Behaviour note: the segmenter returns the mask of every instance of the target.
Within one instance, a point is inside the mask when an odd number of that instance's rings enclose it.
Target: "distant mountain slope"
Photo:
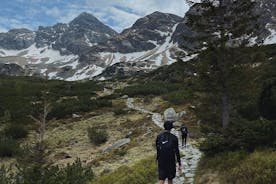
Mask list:
[[[254,41],[261,43],[261,40],[265,40],[263,44],[271,44],[276,43],[276,6],[272,3],[275,3],[275,0],[256,0],[256,5],[254,9],[256,13],[256,15],[259,15],[258,20],[259,27],[253,31],[256,38]],[[191,48],[194,46],[192,45],[186,45],[188,44],[183,37],[184,36],[189,36],[189,37],[197,33],[195,33],[185,24],[186,20],[186,17],[196,15],[200,15],[202,7],[203,9],[204,7],[199,3],[195,3],[189,10],[181,22],[177,27],[175,32],[173,34],[172,38],[174,42],[178,42],[179,44],[187,46]]]
[[[7,33],[1,33],[0,37],[4,40],[0,46],[0,63],[11,63],[19,65],[27,71],[25,73],[32,75],[42,74],[47,71],[50,78],[66,80],[79,80],[93,77],[101,73],[107,67],[119,62],[140,62],[138,70],[146,70],[153,69],[165,64],[170,64],[176,60],[176,56],[177,44],[171,43],[171,36],[176,26],[183,18],[174,15],[159,12],[155,12],[136,21],[133,26],[125,30],[119,34],[107,26],[103,24],[92,15],[86,13],[82,13],[68,24],[59,23],[53,26],[45,27],[40,26],[36,32],[25,29],[12,30]]]
[[[5,64],[10,63],[16,64],[24,69],[24,74],[31,75],[43,75],[46,71],[52,79],[75,80],[90,79],[95,77],[102,80],[112,77],[113,73],[108,72],[120,70],[122,73],[153,70],[163,65],[168,65],[176,61],[179,50],[183,46],[193,48],[194,46],[184,40],[183,35],[190,36],[194,34],[185,23],[185,19],[175,15],[161,12],[155,12],[137,20],[131,27],[126,29],[119,33],[105,25],[92,15],[87,13],[82,13],[68,24],[59,23],[53,26],[44,27],[40,26],[36,32],[25,29],[13,29],[6,33],[0,33],[0,62]],[[264,44],[269,44],[276,43],[276,7],[272,5],[273,0],[258,0],[255,11],[261,13],[260,22],[261,28],[255,31],[256,38],[254,41],[264,40]],[[201,4],[194,4],[186,14],[188,16],[200,13]],[[189,55],[185,52],[183,60],[188,60],[194,57]]]

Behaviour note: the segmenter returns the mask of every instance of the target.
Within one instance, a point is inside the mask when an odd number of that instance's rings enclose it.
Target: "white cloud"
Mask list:
[[[42,12],[38,9],[33,7],[29,7],[26,11],[26,15],[24,16],[29,17],[34,17]]]
[[[103,20],[107,20],[104,22],[108,22],[108,19],[113,20],[115,24],[116,25],[112,25],[115,30],[120,31],[123,29],[124,29],[131,26],[134,22],[135,21],[141,17],[142,16],[137,15],[133,13],[130,13],[114,7],[109,7],[108,9],[109,14],[106,14],[100,17],[99,18]]]
[[[33,21],[29,22],[25,22],[20,19],[16,18],[9,18],[9,19],[2,17],[0,17],[0,29],[5,32],[9,30],[10,29],[14,29],[25,28],[31,30],[33,30],[35,26],[41,25],[42,23],[37,22]]]
[[[188,6],[185,2],[185,0],[83,0],[67,1],[55,0],[51,1],[47,0],[30,0],[31,4],[36,4],[36,6],[31,6],[26,10],[27,15],[21,16],[25,19],[14,17],[12,20],[6,21],[0,19],[0,25],[9,25],[8,27],[16,28],[21,27],[36,29],[36,26],[41,25],[49,25],[49,22],[56,22],[68,23],[72,20],[82,12],[87,12],[92,14],[104,23],[108,25],[120,33],[124,29],[130,27],[138,19],[156,11],[175,14],[183,17],[187,10],[188,10]],[[50,20],[48,22],[44,20],[36,20],[33,18],[39,15],[44,15]],[[52,6],[45,6],[46,4],[51,2]],[[62,2],[62,8],[60,8],[59,2]],[[21,2],[26,2],[23,0],[15,0]],[[29,17],[27,21],[25,17]],[[37,21],[45,21],[41,23]],[[38,4],[40,8],[37,7]]]
[[[59,22],[63,22],[67,23],[77,16],[80,13],[84,11],[88,12],[94,15],[100,20],[114,29],[119,32],[126,28],[131,26],[136,20],[155,11],[160,11],[166,13],[170,13],[178,15],[183,17],[188,9],[188,5],[186,4],[184,0],[138,0],[140,1],[134,0],[85,0],[87,3],[72,4],[65,8],[64,9],[63,15],[59,20]]]
[[[87,4],[91,6],[92,7],[99,7],[104,8],[112,6],[118,6],[122,7],[127,8],[127,9],[139,14],[144,15],[151,13],[155,11],[159,11],[167,13],[172,13],[180,16],[184,16],[185,12],[188,10],[188,6],[185,2],[184,0],[161,0],[163,1],[157,0],[138,0],[140,1],[134,0],[86,0]]]
[[[61,14],[61,12],[59,8],[55,7],[48,9],[45,10],[45,12],[46,14],[53,17],[59,17]]]
[[[91,8],[90,6],[74,5],[70,5],[61,13],[59,14],[63,16],[59,16],[58,21],[59,22],[67,23],[71,21],[81,13],[83,12],[87,12],[92,14],[93,15],[105,24],[111,27],[115,30],[119,32],[126,28],[131,26],[136,20],[142,17],[134,13],[131,13],[117,8],[112,6],[104,7],[95,7]],[[110,24],[111,22],[112,20],[112,24]]]
[[[94,14],[91,10],[91,8],[88,8],[88,7],[84,5],[74,4],[69,4],[71,5],[67,5],[63,10],[59,10],[61,11],[60,14],[61,15],[58,19],[58,22],[67,23],[71,21],[75,18],[81,13],[83,12],[87,12],[93,14],[94,16]]]

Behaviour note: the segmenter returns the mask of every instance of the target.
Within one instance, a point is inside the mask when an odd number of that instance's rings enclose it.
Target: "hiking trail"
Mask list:
[[[181,141],[178,130],[172,129],[172,133],[178,137],[179,143],[179,147],[182,157],[181,155],[182,171],[180,174],[177,169],[177,171],[176,176],[173,181],[174,184],[184,184],[182,183],[189,184],[193,184],[194,182],[194,177],[196,168],[201,156],[201,153],[197,147],[193,144],[191,144],[192,140],[188,139],[188,143],[186,147],[187,148],[182,148],[181,143]],[[152,120],[155,124],[163,129],[163,119],[161,114],[152,112],[143,108],[144,107],[135,106],[134,103],[134,99],[132,98],[128,98],[127,101],[127,107],[147,114],[151,114]]]

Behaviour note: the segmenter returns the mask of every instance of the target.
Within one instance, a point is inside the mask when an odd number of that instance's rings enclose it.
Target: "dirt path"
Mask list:
[[[177,175],[173,182],[175,183],[173,184],[184,184],[182,183],[189,184],[193,184],[194,182],[194,177],[196,168],[201,156],[201,153],[197,147],[192,144],[193,141],[188,139],[188,143],[185,149],[180,146],[179,148],[183,156],[182,155],[181,160],[183,167],[183,169],[181,173],[177,172]],[[152,116],[152,121],[158,126],[162,128],[163,128],[163,119],[161,114],[152,112],[147,110],[142,107],[136,106],[134,104],[134,99],[132,98],[128,98],[127,101],[127,107],[144,113],[149,114]],[[178,137],[179,137],[179,133],[174,128],[172,131],[173,135],[174,134]]]

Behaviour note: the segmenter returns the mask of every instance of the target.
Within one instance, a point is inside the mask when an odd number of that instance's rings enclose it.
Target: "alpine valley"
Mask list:
[[[139,71],[146,72],[157,68],[164,65],[168,65],[176,62],[180,52],[183,61],[187,61],[195,56],[182,48],[193,48],[194,46],[187,43],[182,36],[194,34],[185,23],[185,16],[184,18],[171,14],[159,12],[155,12],[137,20],[132,26],[118,33],[111,28],[105,25],[92,15],[84,12],[67,24],[59,23],[53,26],[46,27],[40,26],[37,31],[33,31],[23,28],[10,30],[6,33],[0,33],[0,74],[11,75],[19,75],[42,76],[47,73],[50,79],[57,79],[71,81],[89,79],[105,80],[115,75],[130,75]],[[265,40],[263,44],[269,44],[276,43],[276,7],[269,4],[274,0],[260,0],[256,6],[256,12],[262,11],[260,20],[263,25],[261,29],[256,30],[256,38],[251,42],[260,42],[260,40]],[[201,5],[196,3],[186,14],[196,14],[200,13]]]

